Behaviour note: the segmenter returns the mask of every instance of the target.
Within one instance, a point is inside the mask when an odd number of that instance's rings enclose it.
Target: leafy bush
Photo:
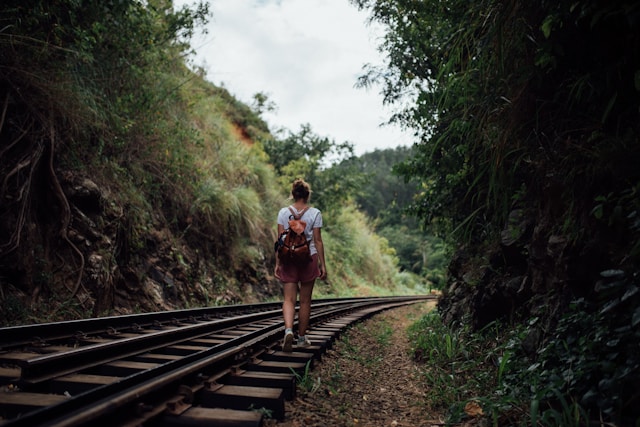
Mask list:
[[[628,278],[621,270],[603,271],[603,279],[597,286],[599,297],[597,303],[591,303],[583,299],[576,300],[571,306],[569,312],[561,319],[548,340],[548,344],[539,351],[537,362],[527,369],[537,380],[538,391],[535,396],[535,400],[545,400],[553,403],[559,401],[556,390],[565,396],[569,396],[585,409],[591,417],[601,417],[623,426],[640,418],[639,401],[637,386],[640,382],[640,356],[637,345],[640,340],[640,293],[638,273]]]
[[[621,271],[612,270],[603,272],[603,280],[598,284],[599,303],[589,303],[585,299],[575,300],[571,308],[547,334],[540,349],[533,348],[542,337],[542,322],[540,318],[532,318],[527,324],[517,327],[508,327],[494,323],[477,332],[471,332],[465,324],[450,326],[444,325],[437,313],[431,313],[412,325],[409,331],[415,357],[428,363],[423,370],[427,388],[434,391],[430,396],[431,404],[450,410],[451,421],[457,421],[465,416],[464,406],[472,399],[482,405],[485,414],[495,420],[512,425],[574,426],[588,425],[591,420],[602,420],[617,425],[632,425],[639,420],[637,386],[640,382],[640,355],[636,346],[640,339],[640,293],[637,274],[628,276]]]

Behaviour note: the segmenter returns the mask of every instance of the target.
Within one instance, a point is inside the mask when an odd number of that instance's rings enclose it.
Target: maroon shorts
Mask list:
[[[295,265],[280,263],[280,280],[284,283],[289,283],[308,282],[320,277],[320,271],[318,265],[318,254],[312,254],[312,261],[304,265]]]

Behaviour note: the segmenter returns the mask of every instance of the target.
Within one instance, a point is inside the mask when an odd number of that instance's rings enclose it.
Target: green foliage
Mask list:
[[[416,218],[408,214],[408,209],[418,191],[415,184],[405,182],[394,173],[394,169],[399,163],[408,159],[413,150],[404,146],[393,149],[377,150],[371,153],[366,153],[355,160],[354,165],[366,179],[359,192],[355,193],[356,203],[373,221],[377,233],[386,239],[395,251],[398,258],[398,264],[401,270],[426,277],[437,289],[444,286],[448,250],[443,240],[434,236],[422,227]],[[342,163],[331,168],[339,170],[345,175],[349,175],[349,170],[342,170]]]
[[[273,171],[266,162],[266,157],[257,144],[251,146],[245,143],[246,136],[238,133],[238,123],[227,117],[231,107],[227,103],[228,92],[217,90],[210,83],[194,83],[184,88],[199,95],[191,97],[191,118],[197,125],[198,142],[193,146],[194,168],[198,177],[193,200],[189,209],[192,221],[187,234],[187,239],[201,240],[201,236],[207,236],[209,250],[224,264],[236,269],[256,269],[266,253],[270,253],[274,236],[269,232],[273,227],[273,213],[279,207],[282,195],[274,185],[276,180]],[[237,114],[247,115],[245,122],[259,122],[259,118],[248,108],[236,109]],[[268,134],[256,126],[254,136],[260,138]],[[220,99],[219,94],[227,94]]]
[[[640,7],[635,2],[625,1],[604,4],[595,0],[583,1],[538,2],[482,0],[476,1],[425,2],[369,0],[353,0],[354,5],[371,12],[371,19],[382,23],[388,31],[380,48],[388,54],[386,68],[370,68],[361,79],[361,85],[382,84],[386,101],[402,107],[392,119],[415,130],[422,142],[416,146],[416,155],[398,169],[406,177],[418,180],[423,186],[413,209],[426,224],[435,225],[446,232],[454,230],[459,240],[476,241],[498,232],[512,206],[513,196],[525,190],[518,203],[542,203],[543,209],[553,210],[558,228],[567,223],[576,230],[582,226],[578,221],[595,196],[613,188],[621,192],[637,184],[639,159],[636,82]],[[551,190],[559,196],[548,197]]]
[[[20,188],[42,189],[29,181],[34,174],[16,175],[11,171],[33,152],[32,170],[37,170],[50,134],[56,137],[51,156],[68,173],[89,176],[101,188],[109,188],[112,208],[123,210],[113,226],[118,228],[117,257],[120,269],[143,253],[156,250],[149,236],[155,229],[168,227],[180,249],[184,241],[204,257],[206,263],[188,266],[178,248],[171,253],[179,268],[206,284],[210,282],[205,272],[213,266],[232,288],[236,271],[251,273],[265,269],[265,254],[272,248],[271,215],[282,197],[272,183],[276,180],[264,154],[249,138],[262,139],[269,133],[266,124],[250,108],[236,100],[225,90],[207,83],[185,66],[185,54],[189,52],[189,39],[196,26],[206,21],[209,9],[205,3],[175,11],[170,1],[30,2],[3,4],[1,14],[6,24],[0,32],[0,78],[7,91],[3,98],[5,114],[0,130],[8,145],[0,146],[2,180],[11,184],[2,188],[2,199],[8,196],[17,202],[0,206],[3,228],[0,232],[2,246],[12,236],[6,247],[13,249],[29,238],[21,227],[27,217],[50,217],[35,212],[39,205],[29,201],[43,199]],[[202,287],[201,294],[214,300],[224,289]],[[9,193],[22,191],[26,197],[17,199]],[[25,134],[29,143],[16,145]],[[43,180],[42,190],[51,193]],[[57,281],[54,275],[46,283]],[[33,261],[23,258],[27,266]]]
[[[438,288],[443,288],[445,273],[448,262],[448,250],[444,242],[440,239],[421,231],[417,223],[414,222],[414,227],[410,227],[401,223],[396,225],[388,225],[378,230],[378,234],[388,240],[390,246],[394,248],[398,257],[400,266],[402,270],[424,275],[431,275],[433,283]]]
[[[398,295],[403,289],[408,294],[423,294],[428,293],[434,286],[430,285],[434,282],[412,273],[409,273],[405,271],[400,271],[395,274],[394,281],[396,285],[396,291]]]
[[[599,303],[589,303],[583,299],[575,301],[568,312],[555,328],[546,346],[539,351],[539,360],[527,369],[538,381],[540,393],[536,394],[537,399],[557,400],[556,390],[573,399],[592,414],[599,414],[615,423],[622,425],[640,417],[637,405],[632,405],[634,391],[640,380],[640,356],[637,350],[637,344],[640,339],[640,290],[637,274],[628,278],[621,270],[604,271],[602,280],[597,287]]]
[[[46,106],[55,106],[60,120],[69,120],[83,125],[92,124],[109,135],[125,136],[137,121],[156,111],[158,107],[170,97],[172,89],[168,80],[167,70],[176,66],[175,55],[182,53],[188,45],[177,40],[190,38],[197,23],[204,22],[208,13],[206,4],[200,4],[197,10],[184,9],[177,12],[172,10],[171,2],[103,1],[78,2],[69,0],[54,3],[32,0],[27,2],[4,2],[3,9],[6,23],[0,41],[5,53],[6,71],[11,70],[11,75],[2,75],[12,87],[35,88],[30,94],[40,96]],[[93,115],[98,121],[79,122],[77,114]],[[88,106],[87,113],[81,113],[80,105]],[[109,145],[109,137],[102,140]],[[53,94],[62,96],[54,99]]]
[[[253,100],[251,108],[256,114],[260,116],[265,112],[273,112],[277,110],[277,107],[275,103],[269,99],[268,95],[263,92],[259,92],[253,95]]]
[[[568,400],[560,393],[556,390],[553,391],[555,401],[554,405],[545,409],[540,409],[540,401],[536,399],[532,400],[530,416],[531,417],[530,426],[540,425],[552,427],[581,427],[590,423],[588,414],[584,410],[576,401],[572,399]]]
[[[298,133],[289,132],[288,136],[283,139],[274,138],[263,140],[263,147],[279,176],[279,183],[285,192],[290,192],[290,185],[296,178],[303,178],[312,186],[312,203],[324,211],[338,209],[357,194],[363,182],[363,177],[354,167],[353,145],[347,142],[339,144],[329,138],[316,135],[308,124],[302,126]]]
[[[452,422],[459,422],[465,402],[476,399],[497,383],[497,378],[491,365],[491,356],[496,354],[495,341],[471,332],[469,328],[464,326],[455,328],[443,324],[437,312],[430,312],[407,329],[415,359],[428,363],[428,368],[423,370],[425,388],[431,391],[427,397],[431,407],[449,410]]]
[[[306,363],[304,373],[302,374],[299,373],[292,368],[290,368],[291,372],[295,375],[297,385],[303,390],[308,393],[314,393],[320,388],[321,384],[321,378],[317,377],[315,380],[311,374],[311,361]]]
[[[522,362],[514,357],[525,335],[521,330],[510,330],[497,323],[489,325],[481,331],[472,331],[465,322],[454,325],[445,325],[437,312],[431,312],[409,327],[408,332],[416,360],[424,363],[423,374],[426,388],[433,391],[426,397],[431,406],[448,411],[448,423],[459,423],[470,417],[481,417],[485,419],[473,422],[489,425],[528,425],[528,416],[524,408],[529,407],[529,396],[527,392],[532,386],[531,378],[520,377],[516,382],[516,377],[527,370],[520,370]],[[520,395],[506,384],[519,386]]]
[[[248,409],[248,410],[256,412],[261,414],[267,419],[272,419],[273,417],[273,410],[264,407],[256,408],[251,404]]]
[[[27,277],[16,285],[26,295],[36,295],[42,287],[66,297],[64,285],[77,262],[69,262],[67,253],[58,251],[60,231],[65,233],[77,213],[61,189],[53,196],[51,189],[59,187],[60,177],[90,178],[108,197],[97,216],[97,233],[108,235],[112,242],[100,241],[100,254],[114,261],[109,274],[138,274],[151,258],[176,275],[175,289],[185,286],[179,304],[222,304],[234,301],[235,288],[269,284],[276,211],[283,204],[293,177],[305,177],[314,188],[313,202],[325,212],[327,246],[334,280],[320,291],[330,294],[392,293],[397,279],[397,262],[386,241],[373,234],[371,224],[351,206],[365,179],[355,165],[352,146],[315,135],[307,125],[281,139],[274,137],[259,114],[274,107],[263,92],[256,95],[253,108],[238,101],[225,89],[210,84],[188,68],[189,40],[197,26],[205,22],[209,14],[206,2],[176,10],[170,0],[134,1],[7,1],[0,8],[0,85],[5,89],[0,98],[0,200],[0,250],[2,277]],[[75,317],[87,316],[85,307],[76,307],[74,300],[47,307],[52,316]],[[7,299],[7,322],[19,321],[29,315],[18,299]],[[403,277],[400,292],[420,291],[422,284]],[[99,249],[94,244],[76,251],[85,255]],[[66,270],[49,267],[59,262],[58,255],[65,260]]]
[[[52,322],[57,321],[71,320],[90,317],[91,313],[78,301],[65,299],[65,295],[58,295],[53,293],[40,304],[35,307],[31,306],[25,296],[20,293],[8,295],[2,299],[3,309],[0,315],[0,323],[1,327],[18,326],[28,324]],[[5,289],[5,292],[9,290],[14,291],[16,289]]]
[[[501,425],[581,426],[597,419],[616,425],[633,425],[640,417],[637,407],[636,387],[639,381],[640,356],[637,351],[640,320],[640,294],[637,276],[628,277],[619,270],[603,271],[603,278],[598,287],[599,303],[589,303],[583,299],[575,301],[557,325],[552,326],[542,345],[537,347],[535,343],[541,339],[542,319],[535,317],[523,326],[508,328],[495,323],[478,332],[471,332],[467,326],[445,326],[437,313],[431,313],[412,325],[408,331],[416,359],[426,361],[424,373],[428,388],[438,392],[430,394],[431,404],[450,409],[451,420],[455,421],[464,416],[462,406],[471,399],[481,402],[484,412]]]
[[[180,144],[158,147],[159,139],[172,143],[183,138],[184,129],[166,114],[175,100],[175,90],[179,83],[182,60],[180,55],[188,46],[176,40],[191,36],[195,24],[206,20],[207,6],[202,4],[195,10],[172,11],[171,2],[103,1],[79,2],[75,1],[45,2],[32,0],[27,2],[4,2],[2,11],[5,24],[0,32],[0,46],[3,52],[0,67],[0,79],[6,89],[6,121],[2,131],[5,139],[12,140],[22,133],[39,145],[51,138],[55,154],[66,154],[64,150],[73,150],[73,154],[83,166],[91,166],[100,174],[104,161],[119,163],[139,178],[136,184],[146,186],[148,191],[166,190],[169,182],[180,178],[178,170],[186,171],[190,165]],[[38,148],[30,144],[23,144],[12,151],[3,163],[10,167],[20,149],[36,156]]]
[[[359,82],[365,86],[382,84],[385,101],[399,108],[392,120],[414,130],[419,139],[414,155],[397,169],[403,176],[419,183],[419,192],[411,209],[424,224],[472,253],[493,244],[507,223],[509,213],[519,208],[529,212],[536,231],[528,248],[544,248],[550,235],[563,235],[568,241],[566,259],[571,261],[594,246],[600,247],[602,262],[636,272],[640,263],[637,189],[640,178],[640,125],[636,117],[640,103],[637,86],[640,34],[640,4],[632,1],[602,2],[597,0],[525,1],[482,0],[474,2],[462,1],[352,0],[355,5],[371,12],[371,19],[382,23],[387,31],[381,47],[388,59],[385,68],[369,68]],[[619,293],[609,301],[617,309],[604,312],[608,303],[600,301],[601,289],[589,279],[600,267],[588,264],[576,272],[571,264],[559,276],[556,268],[539,267],[539,257],[532,251],[523,256],[532,293],[550,291],[540,301],[575,293],[584,299],[584,304],[556,326],[558,312],[540,313],[545,328],[525,324],[527,339],[546,333],[553,337],[540,355],[524,337],[512,337],[534,354],[525,354],[515,347],[505,347],[499,363],[495,363],[501,394],[485,397],[495,409],[506,405],[520,412],[511,402],[538,402],[530,412],[550,423],[576,425],[601,416],[616,423],[637,405],[637,393],[630,391],[627,381],[635,381],[636,359],[625,345],[639,342],[633,325],[633,312],[621,301],[634,298],[635,279],[617,280]],[[534,387],[536,393],[522,389],[522,384]],[[524,302],[529,306],[541,304],[537,299]],[[636,413],[621,422],[635,421]]]
[[[287,136],[283,139],[271,139],[264,142],[264,149],[276,171],[281,173],[284,167],[296,159],[305,158],[313,162],[316,167],[313,169],[318,169],[321,161],[328,155],[335,143],[328,138],[319,136],[314,134],[309,124],[301,125],[300,131],[295,134],[289,131]]]
[[[376,150],[358,157],[356,165],[360,172],[367,176],[367,181],[364,185],[362,190],[355,199],[358,204],[370,218],[378,220],[380,227],[388,223],[397,224],[399,219],[405,219],[406,215],[404,211],[410,204],[418,190],[416,183],[408,183],[394,173],[394,168],[400,163],[407,160],[412,155],[413,149],[405,147],[398,147],[394,149]]]
[[[389,293],[393,291],[395,287],[394,279],[397,265],[397,261],[386,241],[375,234],[368,223],[366,216],[351,205],[347,205],[342,209],[334,212],[325,220],[327,224],[323,230],[323,239],[327,248],[326,256],[332,275],[328,284],[330,289],[324,290],[321,284],[317,291],[335,295],[360,295],[369,294],[373,288],[379,288],[381,292]]]
[[[246,137],[257,140],[269,133],[269,129],[266,123],[260,117],[261,110],[266,107],[261,106],[256,109],[252,109],[248,106],[235,98],[224,88],[212,86],[206,89],[211,96],[217,99],[224,115],[234,124],[246,134]],[[267,101],[264,95],[256,94],[255,98],[258,103],[266,103]]]
[[[240,232],[246,230],[250,232],[256,229],[249,226],[252,219],[260,213],[260,205],[257,195],[252,190],[245,187],[240,187],[228,189],[225,188],[226,183],[212,178],[204,182],[199,190],[199,196],[195,201],[194,207],[198,213],[202,214],[208,222],[221,227],[221,237],[229,235],[236,235]]]

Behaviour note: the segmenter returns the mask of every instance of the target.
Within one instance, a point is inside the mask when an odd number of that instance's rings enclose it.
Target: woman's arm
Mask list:
[[[313,229],[313,236],[315,244],[318,254],[318,261],[320,272],[321,273],[319,278],[322,280],[326,280],[327,276],[327,272],[325,258],[324,247],[321,232],[321,228],[317,227]]]
[[[275,261],[274,276],[278,279],[280,279],[280,275],[279,271],[280,265],[279,255],[277,251],[275,254]],[[277,228],[277,239],[284,231],[284,226],[278,223]]]

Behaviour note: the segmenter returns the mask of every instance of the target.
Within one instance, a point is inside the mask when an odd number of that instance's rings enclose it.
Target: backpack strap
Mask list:
[[[292,207],[290,205],[289,209],[292,215],[295,220],[299,220],[309,208],[308,206],[303,209],[298,215],[296,215]]]

